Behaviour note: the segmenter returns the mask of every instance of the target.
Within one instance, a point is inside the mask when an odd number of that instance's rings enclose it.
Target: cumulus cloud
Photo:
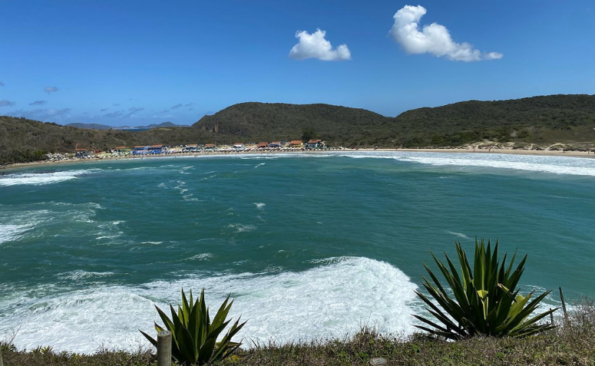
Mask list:
[[[396,42],[409,54],[418,54],[429,53],[439,57],[445,57],[450,60],[455,61],[462,61],[466,62],[501,59],[503,54],[496,52],[483,53],[476,49],[469,43],[457,43],[453,41],[447,28],[437,23],[426,25],[420,31],[419,26],[419,22],[427,11],[424,7],[406,5],[394,15],[394,24],[390,31],[390,33]]]
[[[43,90],[49,94],[50,93],[57,92],[58,90],[58,88],[54,86],[46,86]]]
[[[177,104],[173,106],[169,109],[172,110],[177,109],[182,107],[185,105],[181,104]]]
[[[34,106],[46,104],[48,102],[41,100],[37,101],[35,101],[29,104],[30,106]]]
[[[326,32],[322,30],[318,29],[314,33],[310,34],[306,31],[296,32],[295,37],[299,39],[299,42],[290,51],[288,56],[291,58],[300,60],[314,58],[324,61],[342,61],[351,59],[351,54],[346,44],[341,45],[334,49],[329,41],[325,39]]]
[[[8,107],[16,105],[14,104],[16,103],[6,100],[0,100],[0,107],[5,107],[9,106]]]

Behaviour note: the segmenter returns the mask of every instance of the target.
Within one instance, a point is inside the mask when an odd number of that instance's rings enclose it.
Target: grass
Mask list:
[[[314,341],[306,343],[278,345],[274,344],[258,345],[247,351],[242,351],[219,365],[268,365],[272,366],[335,365],[339,366],[368,365],[371,358],[382,357],[388,359],[388,365],[463,365],[574,365],[595,366],[595,306],[593,302],[585,300],[572,312],[568,326],[560,324],[557,329],[535,336],[520,339],[475,337],[464,341],[448,342],[421,334],[416,334],[406,339],[381,335],[370,329],[364,329],[353,337],[340,340]],[[48,348],[41,348],[31,351],[19,351],[13,346],[5,343],[0,346],[5,366],[25,365],[30,366],[120,366],[156,366],[155,356],[149,352],[140,350],[135,353],[118,352],[102,350],[93,355],[84,355],[54,352]]]

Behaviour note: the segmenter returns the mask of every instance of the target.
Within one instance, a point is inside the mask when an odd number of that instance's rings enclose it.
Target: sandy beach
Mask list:
[[[134,160],[185,157],[224,156],[232,156],[240,154],[247,155],[260,155],[264,156],[282,154],[294,154],[298,155],[309,154],[347,153],[366,152],[413,152],[474,154],[506,154],[519,155],[542,156],[572,157],[583,158],[595,158],[595,153],[579,151],[558,151],[507,149],[488,150],[480,149],[475,150],[462,148],[444,149],[382,149],[352,149],[323,151],[317,150],[307,151],[287,151],[283,150],[263,151],[249,151],[227,152],[220,151],[197,153],[186,153],[166,155],[158,155],[152,156],[146,155],[141,157],[137,156],[105,156],[101,158],[77,159],[73,159],[54,161],[43,161],[13,164],[4,166],[0,166],[0,170],[5,170],[28,167],[52,165],[58,164],[81,163],[103,161]]]

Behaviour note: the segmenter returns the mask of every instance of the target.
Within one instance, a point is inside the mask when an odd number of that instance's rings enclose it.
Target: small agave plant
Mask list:
[[[519,337],[532,335],[554,328],[549,324],[541,324],[540,320],[553,313],[556,309],[550,310],[532,317],[539,304],[551,291],[548,291],[538,296],[531,301],[534,291],[525,296],[519,295],[520,290],[516,288],[523,273],[527,255],[523,258],[513,272],[513,264],[516,257],[515,253],[508,267],[506,267],[506,254],[500,264],[498,257],[498,241],[492,252],[489,240],[486,247],[484,241],[475,241],[475,256],[472,268],[460,243],[455,243],[460,265],[460,275],[450,259],[445,255],[448,267],[432,255],[452,292],[451,297],[431,270],[424,264],[433,284],[425,276],[423,285],[433,300],[419,292],[415,293],[429,306],[428,311],[436,318],[431,320],[417,315],[415,317],[430,327],[416,326],[432,334],[454,340],[462,339],[480,335],[500,337],[506,336]]]
[[[245,323],[239,324],[239,318],[218,343],[217,340],[231,320],[225,321],[234,301],[229,302],[229,296],[222,304],[212,321],[209,315],[209,308],[205,305],[204,289],[201,293],[200,299],[194,301],[191,291],[189,302],[182,288],[182,306],[178,305],[177,314],[174,307],[170,305],[171,319],[158,306],[155,306],[166,329],[172,333],[172,357],[175,362],[183,366],[209,365],[214,362],[224,360],[240,347],[241,343],[232,342],[232,337],[238,333]],[[157,341],[143,331],[140,332],[157,348]],[[155,329],[159,332],[166,330],[155,322]]]

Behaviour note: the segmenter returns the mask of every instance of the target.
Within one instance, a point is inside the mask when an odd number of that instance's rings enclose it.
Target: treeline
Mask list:
[[[435,147],[458,146],[484,140],[510,142],[545,144],[558,142],[567,143],[592,144],[595,140],[595,96],[583,95],[554,95],[494,102],[469,101],[434,108],[421,108],[405,112],[395,118],[387,117],[365,110],[320,104],[304,105],[253,103],[244,103],[231,106],[211,116],[205,116],[193,126],[221,137],[247,138],[256,140],[287,139],[302,135],[302,131],[315,131],[315,136],[335,145],[352,146],[411,147]]]
[[[0,151],[0,166],[4,165],[33,162],[45,160],[46,158],[47,151],[35,150],[36,151],[29,150],[21,151],[14,150],[10,151]]]

